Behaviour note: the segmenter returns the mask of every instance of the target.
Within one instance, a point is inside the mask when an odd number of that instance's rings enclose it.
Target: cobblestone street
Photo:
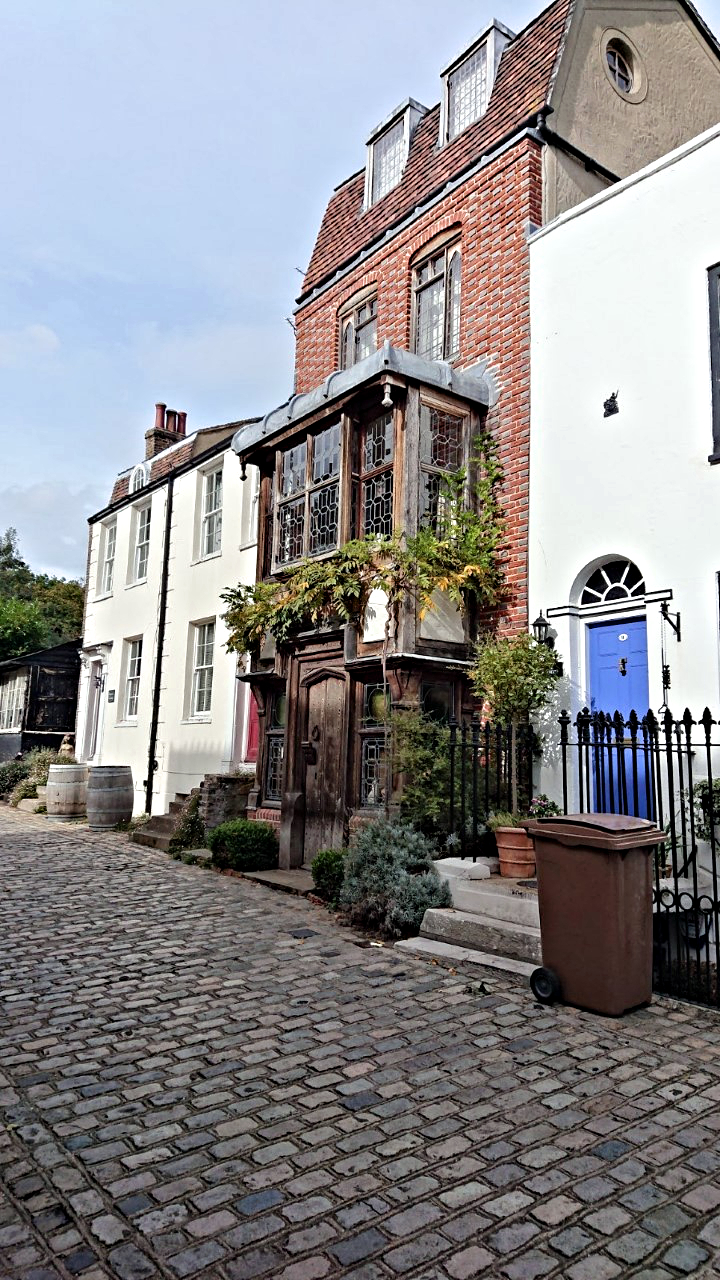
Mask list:
[[[311,1280],[327,1276],[461,1280],[475,1276],[566,1276],[573,1280],[720,1275],[720,1021],[712,1013],[663,1001],[618,1022],[534,1004],[524,981],[493,972],[456,973],[397,952],[360,945],[321,908],[262,887],[171,861],[115,835],[104,837],[2,809],[0,813],[0,1166],[0,1279],[7,1280],[194,1278]]]

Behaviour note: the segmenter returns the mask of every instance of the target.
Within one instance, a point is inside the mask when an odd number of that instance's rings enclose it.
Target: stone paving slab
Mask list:
[[[525,979],[493,970],[448,968],[391,948],[363,948],[322,909],[305,900],[177,862],[125,840],[0,809],[0,1280],[252,1279],[463,1280],[472,1277],[666,1280],[684,1276],[720,1275],[720,1022],[714,1013],[665,1001],[617,1021],[533,1003]]]

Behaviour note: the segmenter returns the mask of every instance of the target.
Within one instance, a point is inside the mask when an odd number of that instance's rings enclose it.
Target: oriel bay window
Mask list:
[[[276,477],[277,493],[277,517],[275,562],[278,567],[291,564],[307,556],[316,556],[335,549],[338,544],[339,522],[340,424],[337,423],[279,453]]]
[[[418,263],[413,270],[413,344],[415,353],[427,360],[450,360],[459,354],[460,337],[461,254],[459,241],[437,250]]]
[[[450,495],[449,479],[464,466],[466,454],[467,418],[427,404],[422,404],[420,416],[420,492],[422,521],[437,533],[441,532],[447,515]]]

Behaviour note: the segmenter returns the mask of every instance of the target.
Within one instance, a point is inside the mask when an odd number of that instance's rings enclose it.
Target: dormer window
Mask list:
[[[493,21],[471,45],[443,71],[444,90],[441,113],[440,145],[450,142],[484,114],[488,106],[497,69],[503,50],[513,37],[513,33],[497,20]]]
[[[138,464],[132,471],[129,484],[129,493],[134,494],[146,486],[149,479],[149,469],[146,464]]]
[[[367,155],[364,208],[366,209],[379,201],[398,185],[401,180],[409,152],[411,137],[418,122],[425,113],[427,108],[409,98],[374,130],[367,144]]]

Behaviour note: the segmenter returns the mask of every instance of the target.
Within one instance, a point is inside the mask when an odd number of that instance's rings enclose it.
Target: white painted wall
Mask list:
[[[697,717],[706,705],[720,715],[717,573],[720,569],[720,467],[710,465],[712,426],[707,269],[720,261],[720,128],[715,128],[634,176],[587,201],[536,234],[531,242],[532,415],[530,493],[530,614],[577,602],[589,564],[613,556],[632,559],[643,572],[648,592],[672,589],[670,609],[682,612],[682,643],[667,633],[672,680],[669,704],[676,716],[688,705]],[[568,678],[563,684],[561,699],[575,711],[587,702],[586,616],[552,619]],[[662,701],[659,604],[647,604],[650,704],[657,711]],[[603,401],[617,389],[620,413],[603,417]]]
[[[244,759],[248,689],[236,680],[237,660],[224,649],[227,632],[220,618],[224,608],[219,596],[226,587],[255,581],[257,508],[255,471],[251,467],[243,485],[237,459],[229,445],[223,453],[175,479],[171,531],[167,609],[153,799],[153,813],[165,812],[176,792],[188,792],[206,773],[226,770]],[[167,490],[167,484],[149,495],[152,507],[150,547],[147,581],[135,584],[128,580],[128,566],[132,561],[133,511],[146,500],[141,492],[117,511],[117,541],[113,589],[110,595],[101,595],[103,521],[91,524],[87,608],[78,712],[77,753],[96,764],[130,764],[133,772],[136,814],[144,810],[158,623]],[[192,667],[191,624],[213,620],[216,624],[211,711],[194,719],[189,714],[189,689]],[[205,559],[198,557],[202,470],[223,466],[223,524],[221,552]],[[123,714],[125,687],[125,641],[138,636],[144,637],[137,720],[127,721]],[[99,723],[94,753],[86,729],[92,718],[94,697],[98,699]],[[96,675],[102,679],[103,688],[97,692]]]

